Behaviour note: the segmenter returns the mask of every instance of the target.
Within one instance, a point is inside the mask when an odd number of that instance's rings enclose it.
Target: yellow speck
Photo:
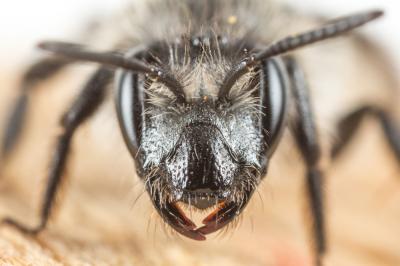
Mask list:
[[[203,99],[204,102],[207,102],[208,100],[208,96],[204,96]]]
[[[232,25],[236,24],[238,20],[237,16],[232,15],[228,17],[227,22]]]

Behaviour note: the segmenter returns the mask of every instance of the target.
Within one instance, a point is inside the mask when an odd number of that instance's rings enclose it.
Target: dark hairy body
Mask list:
[[[92,61],[104,64],[90,79],[62,120],[63,133],[59,138],[50,172],[48,186],[44,198],[40,226],[30,229],[10,218],[4,221],[28,233],[37,233],[46,226],[64,169],[72,137],[77,127],[94,113],[105,98],[106,90],[114,77],[117,111],[123,136],[135,162],[138,175],[143,180],[154,206],[164,220],[180,234],[196,240],[205,240],[206,235],[219,230],[231,222],[243,211],[257,187],[267,173],[268,164],[280,142],[282,133],[286,128],[290,129],[306,166],[306,180],[309,205],[313,219],[316,261],[319,266],[326,247],[323,195],[322,151],[306,78],[301,65],[301,58],[286,53],[303,46],[339,35],[383,15],[377,10],[333,21],[315,30],[281,40],[271,34],[263,34],[255,25],[262,24],[260,20],[273,9],[264,7],[257,15],[259,19],[255,24],[247,15],[263,5],[258,1],[232,1],[228,4],[215,1],[200,2],[188,1],[175,7],[167,0],[166,8],[171,12],[164,11],[163,4],[151,0],[145,10],[157,18],[154,25],[137,25],[138,40],[124,39],[114,47],[112,52],[93,52],[80,45],[50,42],[41,44],[42,49],[48,50],[65,58],[48,59],[35,65],[25,76],[22,95],[15,106],[4,140],[3,157],[7,156],[17,139],[26,109],[28,90],[39,81],[50,76],[69,63],[80,60]],[[378,104],[367,102],[362,106],[356,106],[347,115],[337,112],[337,116],[344,119],[338,122],[338,143],[332,145],[332,157],[338,156],[364,115],[371,114],[378,118],[396,155],[400,153],[398,134],[387,111]],[[177,203],[183,203],[198,209],[215,208],[203,221],[204,226],[198,227],[186,216]],[[154,29],[153,34],[138,33],[149,28]],[[277,12],[283,17],[291,15]]]

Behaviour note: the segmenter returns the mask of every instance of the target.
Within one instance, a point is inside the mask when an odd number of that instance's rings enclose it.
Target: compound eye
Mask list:
[[[117,73],[116,84],[116,88],[117,88],[115,97],[117,113],[120,127],[129,150],[133,156],[136,156],[137,151],[140,144],[141,131],[144,121],[143,117],[144,111],[144,79],[137,74],[131,72],[119,70]]]
[[[277,59],[270,59],[262,63],[260,74],[260,98],[262,110],[265,115],[262,116],[261,126],[263,130],[263,134],[267,144],[266,157],[269,158],[272,154],[276,147],[282,132],[286,110],[286,105],[287,91],[289,87],[288,79],[286,70],[282,61]]]

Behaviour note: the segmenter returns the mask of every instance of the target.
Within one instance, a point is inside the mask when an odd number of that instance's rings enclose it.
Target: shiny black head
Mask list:
[[[120,70],[117,80],[118,91],[116,98],[120,124],[130,151],[135,159],[138,173],[143,180],[157,210],[167,223],[184,235],[197,240],[205,239],[204,235],[216,231],[234,219],[245,207],[266,170],[269,159],[279,138],[284,118],[287,85],[283,68],[278,60],[268,60],[254,67],[234,83],[223,98],[220,94],[220,88],[226,77],[228,71],[246,57],[252,48],[222,42],[223,38],[212,39],[204,38],[196,38],[171,44],[158,43],[147,50],[134,52],[129,55],[153,65],[164,64],[163,69],[180,82],[178,95],[175,87],[171,88],[149,76]],[[177,205],[178,201],[199,209],[212,208],[216,209],[203,221],[204,226],[196,230],[196,225],[187,218]],[[206,58],[210,50],[219,54],[219,58]],[[178,97],[179,94],[184,95],[183,100]]]

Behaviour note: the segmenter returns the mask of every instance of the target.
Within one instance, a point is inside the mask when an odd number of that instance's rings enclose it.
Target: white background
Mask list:
[[[38,41],[44,39],[67,38],[70,32],[77,29],[84,18],[88,18],[120,8],[127,0],[34,0],[30,1],[24,0],[14,0],[10,1],[3,1],[0,10],[0,66],[15,67],[19,66],[21,63],[25,63],[32,53],[34,45]],[[395,61],[400,71],[400,51],[397,50],[400,45],[400,0],[334,0],[283,0],[291,3],[297,6],[301,9],[330,16],[344,15],[352,12],[379,7],[386,11],[386,17],[377,23],[372,24],[363,30],[368,34],[375,35],[380,39],[382,44],[396,57]]]

